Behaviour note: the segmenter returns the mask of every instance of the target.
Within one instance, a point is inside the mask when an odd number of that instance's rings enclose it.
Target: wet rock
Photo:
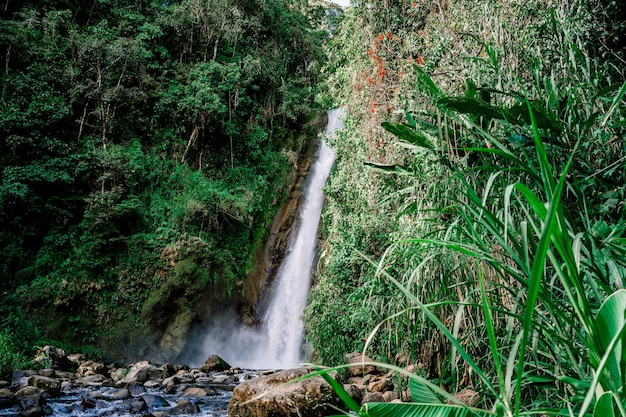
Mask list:
[[[471,389],[467,388],[456,393],[454,396],[459,400],[466,405],[470,407],[475,407],[479,401],[480,397],[479,393]]]
[[[199,414],[200,410],[197,404],[181,398],[173,408],[169,410],[169,415],[195,414]]]
[[[41,376],[46,377],[53,378],[56,376],[56,372],[54,369],[48,368],[46,369],[39,370],[38,374]]]
[[[157,395],[148,394],[144,394],[141,398],[142,398],[148,408],[152,409],[154,408],[158,408],[169,407],[169,403],[162,397]]]
[[[382,394],[377,392],[369,392],[363,397],[362,402],[362,404],[374,402],[385,402],[385,400]]]
[[[68,359],[64,350],[50,345],[46,345],[38,352],[34,359],[35,362],[41,365],[45,368],[50,368],[64,370],[68,370],[76,367],[69,359]]]
[[[110,377],[113,382],[117,384],[117,383],[124,384],[121,382],[125,375],[126,369],[122,368],[118,368],[113,370],[110,372]]]
[[[15,393],[15,396],[22,410],[26,410],[33,407],[37,406],[41,406],[45,404],[44,392],[42,389],[32,386],[27,386],[22,388]]]
[[[41,389],[49,396],[58,396],[60,393],[61,385],[61,381],[57,379],[43,376],[36,375],[32,376],[28,379],[28,385],[36,387]]]
[[[397,393],[396,393],[393,391],[387,391],[383,393],[382,392],[383,399],[384,397],[385,402],[391,402],[395,400],[399,400]]]
[[[361,376],[369,374],[373,374],[377,373],[377,368],[372,365],[363,365],[364,363],[373,362],[371,358],[358,352],[353,352],[345,355],[347,363],[355,365],[348,368],[349,376]]]
[[[7,408],[17,404],[17,401],[14,393],[10,390],[6,388],[2,388],[1,390],[0,388],[0,408]]]
[[[136,414],[140,413],[148,408],[146,402],[141,398],[139,398],[131,403],[130,408],[130,412],[134,414]]]
[[[44,409],[44,407],[37,405],[20,411],[19,415],[22,417],[41,417],[46,415],[46,409]]]
[[[113,394],[109,396],[110,399],[115,400],[123,400],[127,399],[132,398],[132,395],[130,391],[126,388],[122,388]]]
[[[152,379],[147,381],[142,385],[147,389],[151,389],[156,388],[161,386],[161,383]]]
[[[104,399],[104,395],[101,392],[97,391],[92,391],[90,392],[84,396],[81,402],[81,406],[85,409],[92,409],[96,407],[98,403],[98,400]]]
[[[215,395],[217,394],[217,392],[211,389],[204,388],[198,387],[190,387],[185,390],[182,394],[182,396],[193,397],[203,397]]]
[[[231,367],[230,365],[217,355],[211,355],[206,359],[205,363],[199,366],[198,368],[201,372],[220,371],[224,371],[230,369]]]
[[[394,386],[393,382],[389,379],[388,378],[384,378],[377,381],[368,384],[368,391],[375,392],[383,393],[387,391],[393,390]]]
[[[127,383],[141,383],[145,382],[150,378],[148,370],[148,367],[139,367],[141,368],[132,369],[120,382]]]
[[[165,411],[154,411],[152,412],[143,416],[146,417],[167,417],[170,415],[169,412]]]
[[[235,388],[228,409],[228,416],[233,417],[280,417],[284,416],[293,417],[298,416],[321,417],[335,412],[333,406],[340,406],[342,402],[332,388],[319,376],[303,380],[295,383],[285,384],[287,382],[311,373],[313,369],[305,368],[299,368],[284,371],[243,382]]]
[[[76,354],[71,354],[67,355],[67,359],[75,365],[78,366],[83,362],[85,361],[85,357],[84,355],[79,353],[74,353]]]
[[[167,369],[159,368],[151,364],[148,368],[148,373],[149,379],[157,381],[161,381],[168,377],[171,374],[169,374]]]
[[[109,376],[109,370],[104,364],[100,362],[88,361],[83,361],[79,366],[76,371],[77,374],[85,376],[89,376],[93,375],[98,374],[105,376]]]
[[[39,374],[35,371],[31,370],[16,370],[12,375],[11,385],[23,387],[28,385],[28,378]]]
[[[176,373],[177,369],[170,363],[166,363],[159,367],[159,369],[163,369],[166,372],[167,376],[170,376]]]
[[[79,385],[80,386],[102,386],[107,379],[104,375],[99,374],[95,374],[93,375],[85,376],[81,378],[75,380],[75,384]]]
[[[353,399],[358,403],[360,403],[362,399],[362,393],[360,388],[353,384],[344,384],[344,389],[350,396]]]
[[[146,392],[146,388],[141,384],[136,382],[132,382],[128,384],[127,383],[126,387],[133,396],[136,396],[142,394]]]

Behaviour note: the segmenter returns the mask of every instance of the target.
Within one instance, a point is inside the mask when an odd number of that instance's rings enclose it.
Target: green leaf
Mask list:
[[[615,407],[613,394],[609,392],[606,392],[600,396],[596,402],[593,413],[594,417],[615,417]]]
[[[605,126],[606,123],[619,104],[626,93],[626,82],[625,82],[618,93],[615,97],[613,101],[611,106],[607,112],[602,122],[601,121],[601,126]]]
[[[360,409],[359,405],[355,401],[343,387],[343,386],[328,374],[329,373],[322,370],[318,369],[317,370],[324,380],[330,385],[340,398],[344,402],[348,408],[358,414]]]
[[[409,175],[413,173],[413,171],[406,167],[401,165],[395,164],[381,164],[367,161],[363,163],[366,166],[377,171],[389,174],[396,174]]]
[[[450,404],[429,404],[407,403],[368,403],[363,406],[365,416],[372,417],[453,417],[476,416],[496,415],[487,411],[464,408],[462,406]]]
[[[484,117],[492,119],[506,119],[506,110],[498,107],[493,106],[478,98],[452,97],[444,98],[438,101],[438,103],[447,108],[463,114],[469,114],[478,117]]]
[[[418,403],[437,404],[441,404],[442,402],[428,386],[415,378],[411,378],[409,381],[409,387],[411,395],[413,402]]]
[[[393,134],[399,140],[409,144],[413,147],[427,148],[431,150],[435,149],[435,147],[430,136],[423,132],[416,130],[410,126],[405,124],[386,122],[381,123],[381,125],[384,129]]]
[[[603,355],[606,351],[612,339],[616,337],[623,327],[626,319],[626,290],[622,289],[615,292],[604,301],[597,314],[595,322],[598,340],[598,347],[602,350],[599,354]],[[624,346],[624,335],[622,335],[620,341],[616,343],[607,362],[606,368],[609,376],[607,382],[609,386],[604,386],[605,389],[610,389],[616,392],[624,386],[624,366],[626,366],[626,362]]]

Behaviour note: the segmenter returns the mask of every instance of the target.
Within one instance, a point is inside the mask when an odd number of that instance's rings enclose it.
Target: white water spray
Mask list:
[[[304,327],[301,318],[302,312],[306,305],[314,268],[314,262],[317,257],[318,231],[324,197],[322,189],[326,182],[335,160],[334,152],[321,140],[317,156],[304,184],[303,199],[296,231],[291,237],[287,252],[274,281],[271,291],[267,310],[260,329],[256,330],[240,325],[231,325],[223,321],[221,326],[211,329],[204,339],[203,350],[206,354],[217,354],[233,365],[250,369],[287,368],[304,361],[303,342]],[[343,127],[341,108],[328,111],[327,136]]]

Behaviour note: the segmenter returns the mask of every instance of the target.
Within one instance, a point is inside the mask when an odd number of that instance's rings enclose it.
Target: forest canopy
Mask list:
[[[280,0],[92,1],[4,1],[0,21],[0,230],[2,321],[26,347],[46,336],[89,346],[104,336],[110,339],[142,327],[142,307],[167,280],[190,278],[190,287],[201,292],[209,288],[228,295],[245,279],[251,256],[272,219],[291,167],[286,155],[302,147],[300,135],[318,107],[314,102],[319,66],[324,59],[322,44],[327,35],[303,5]]]

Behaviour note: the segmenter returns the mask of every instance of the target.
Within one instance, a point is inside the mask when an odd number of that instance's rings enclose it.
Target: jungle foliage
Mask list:
[[[387,1],[353,2],[329,47],[329,100],[340,96],[348,114],[343,132],[329,140],[337,153],[337,165],[327,187],[328,203],[324,216],[326,246],[305,318],[320,362],[341,368],[345,353],[360,349],[397,374],[397,387],[409,404],[368,404],[362,407],[346,403],[359,416],[542,415],[626,415],[624,378],[626,202],[626,86],[623,5],[593,1],[401,2]],[[475,404],[462,404],[454,395],[465,388],[477,392]]]
[[[324,58],[322,43],[327,35],[311,26],[316,15],[305,3],[279,0],[184,0],[4,1],[0,14],[0,216],[0,321],[22,350],[39,338],[52,336],[79,344],[93,344],[99,336],[114,336],[126,328],[141,327],[141,306],[166,280],[176,276],[182,260],[195,280],[227,296],[245,279],[251,253],[271,221],[291,166],[284,152],[299,149],[298,140],[313,112],[319,64]]]

